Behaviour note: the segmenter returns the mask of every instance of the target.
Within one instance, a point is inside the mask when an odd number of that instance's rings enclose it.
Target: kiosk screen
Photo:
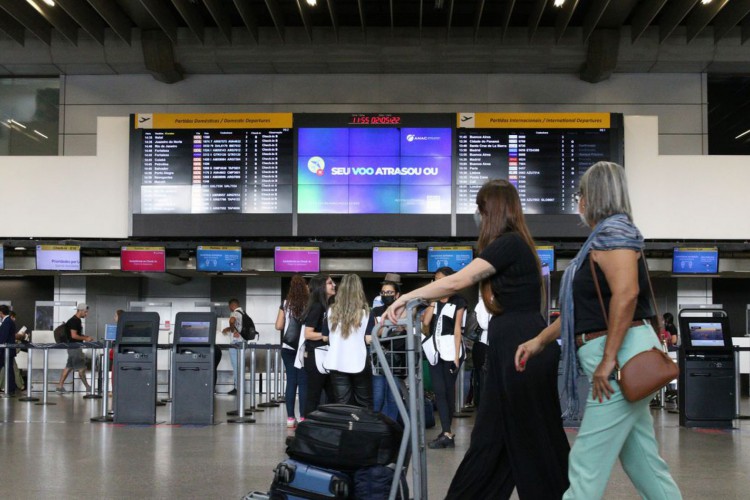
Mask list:
[[[180,324],[180,336],[179,341],[182,343],[209,343],[210,322],[206,321],[185,321]]]
[[[693,347],[724,347],[725,345],[723,327],[722,323],[714,322],[691,322],[689,325],[690,342]]]
[[[122,322],[122,328],[121,343],[127,343],[148,344],[152,343],[152,330],[153,322],[149,321],[126,321],[128,320]]]

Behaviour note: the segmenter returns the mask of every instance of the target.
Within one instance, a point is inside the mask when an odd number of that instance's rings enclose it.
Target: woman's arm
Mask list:
[[[457,368],[459,366],[460,356],[460,350],[462,343],[462,331],[463,319],[466,309],[462,308],[457,311],[455,315],[454,330],[455,352],[456,352],[454,361]]]
[[[279,309],[275,323],[275,328],[276,330],[283,331],[285,322],[285,314],[283,309]]]
[[[463,289],[491,276],[496,272],[495,268],[488,262],[480,258],[476,258],[464,268],[457,272],[399,297],[385,312],[383,316],[392,322],[396,322],[403,313],[406,305],[411,299],[418,298],[426,300],[434,300],[443,297],[447,297],[452,295]]]
[[[617,354],[621,346],[627,331],[632,323],[639,293],[638,272],[639,253],[632,250],[620,249],[608,251],[591,251],[591,257],[602,270],[604,274],[611,292],[608,316],[608,331],[602,360],[592,376],[592,396],[601,402],[605,396],[608,400],[614,392],[609,382],[609,378],[614,369],[617,362]]]
[[[555,321],[544,329],[534,338],[520,345],[517,349],[515,356],[515,362],[516,370],[520,372],[525,370],[525,366],[530,358],[538,354],[550,343],[560,337],[561,331],[561,325],[559,316]]]
[[[429,327],[434,316],[436,305],[433,301],[425,310],[422,317],[422,323],[424,327]]]
[[[306,340],[314,341],[317,340],[323,340],[326,338],[320,332],[316,332],[313,327],[305,326],[304,335]]]

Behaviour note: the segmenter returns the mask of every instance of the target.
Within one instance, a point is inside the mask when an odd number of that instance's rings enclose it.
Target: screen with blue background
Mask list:
[[[450,128],[405,128],[298,128],[298,198],[297,205],[299,213],[382,214],[449,214],[451,209],[452,151],[452,132]]]
[[[0,247],[0,270],[4,269],[4,248],[1,244]]]
[[[672,272],[675,274],[718,274],[718,249],[714,248],[674,248]]]
[[[537,246],[536,250],[542,265],[547,265],[550,271],[555,271],[555,262],[554,247],[550,246]]]
[[[428,247],[427,261],[428,272],[435,272],[442,267],[449,267],[456,271],[460,270],[468,264],[473,258],[473,251],[471,247]]]
[[[242,253],[240,247],[224,247],[198,246],[196,255],[197,257],[197,270],[207,272],[242,272],[242,267],[241,263]]]

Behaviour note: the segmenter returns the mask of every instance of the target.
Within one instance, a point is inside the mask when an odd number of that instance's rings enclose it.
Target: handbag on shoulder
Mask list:
[[[679,376],[679,366],[667,355],[665,342],[659,339],[662,349],[653,348],[642,352],[635,355],[622,366],[616,366],[617,373],[616,380],[625,399],[631,402],[635,402],[650,396]],[[658,338],[662,327],[645,256],[642,251],[640,255],[643,262],[648,280],[651,298],[655,314],[652,320],[651,324]],[[593,259],[589,258],[592,275],[605,322],[609,328],[608,316],[604,304]]]

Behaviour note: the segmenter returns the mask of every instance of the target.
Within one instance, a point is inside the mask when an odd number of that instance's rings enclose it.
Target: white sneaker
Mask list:
[[[287,420],[287,425],[286,423],[287,428],[295,428],[297,423],[298,422],[294,419],[296,418],[289,417]]]

